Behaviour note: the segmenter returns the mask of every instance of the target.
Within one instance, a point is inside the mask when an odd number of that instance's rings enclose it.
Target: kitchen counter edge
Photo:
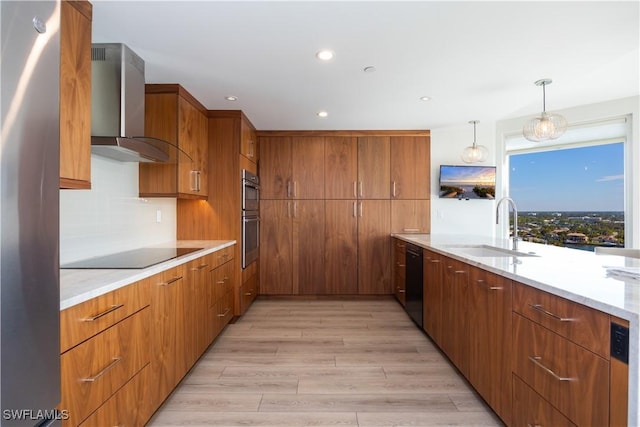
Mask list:
[[[154,275],[238,243],[234,240],[181,240],[157,246],[161,247],[197,247],[203,249],[142,269],[66,269],[60,270],[60,310],[63,310]]]

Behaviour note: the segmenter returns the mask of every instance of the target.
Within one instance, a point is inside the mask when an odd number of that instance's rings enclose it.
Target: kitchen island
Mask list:
[[[520,290],[534,289],[595,310],[628,322],[629,329],[628,374],[628,425],[640,425],[638,416],[639,348],[640,280],[633,276],[640,268],[640,260],[618,256],[599,255],[589,252],[520,241],[518,251],[511,251],[510,241],[470,236],[439,236],[412,234],[394,234],[393,236],[405,242],[419,246],[431,253],[493,275],[513,281],[514,321],[513,341],[522,333],[516,326],[522,317],[515,307],[516,296]],[[606,358],[609,351],[609,343],[599,343],[606,348]],[[591,327],[591,321],[585,321],[586,327]],[[543,317],[553,319],[544,313]]]

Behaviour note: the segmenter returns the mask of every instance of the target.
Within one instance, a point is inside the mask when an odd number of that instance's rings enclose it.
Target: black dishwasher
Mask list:
[[[405,310],[416,324],[422,328],[423,326],[423,252],[422,248],[412,244],[406,243],[406,286],[405,295],[406,299],[405,306]]]

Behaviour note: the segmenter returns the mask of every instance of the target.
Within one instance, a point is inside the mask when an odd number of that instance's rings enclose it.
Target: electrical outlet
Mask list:
[[[157,223],[161,223],[162,219],[162,212],[159,208],[156,212],[156,221]]]
[[[615,323],[611,323],[611,349],[610,347],[611,356],[623,362],[628,364],[629,352],[629,329],[621,325]]]

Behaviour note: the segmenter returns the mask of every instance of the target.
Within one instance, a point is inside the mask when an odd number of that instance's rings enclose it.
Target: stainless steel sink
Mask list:
[[[448,247],[464,254],[477,257],[537,257],[536,253],[526,253],[503,248],[496,247],[488,245],[457,245],[459,246],[450,245]]]

